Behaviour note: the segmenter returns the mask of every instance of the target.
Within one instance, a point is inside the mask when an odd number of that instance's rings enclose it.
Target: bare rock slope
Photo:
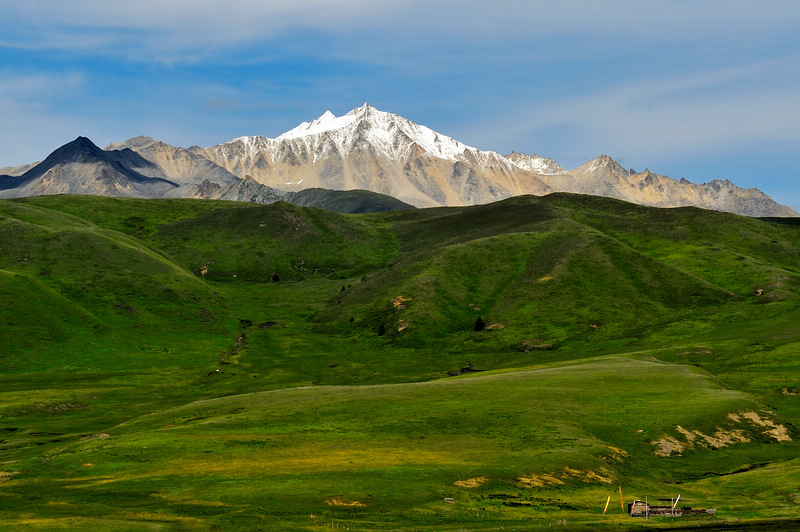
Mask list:
[[[129,149],[105,151],[96,146],[88,138],[79,137],[73,141],[57,149],[43,161],[17,176],[0,176],[0,198],[4,198],[53,194],[76,194],[154,198],[161,197],[179,185],[161,176],[151,177],[135,169],[154,174],[153,165],[137,153]]]

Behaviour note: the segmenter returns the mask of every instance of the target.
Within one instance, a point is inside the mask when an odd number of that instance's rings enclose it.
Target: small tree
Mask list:
[[[475,323],[474,327],[474,331],[479,332],[477,331],[481,331],[485,329],[485,324],[481,317],[478,317]]]
[[[381,324],[378,329],[378,335],[381,336],[385,335],[386,331],[385,325],[383,324]]]

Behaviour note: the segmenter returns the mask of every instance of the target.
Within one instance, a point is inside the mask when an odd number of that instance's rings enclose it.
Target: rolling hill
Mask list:
[[[681,497],[682,504],[717,511],[692,517],[692,526],[713,527],[732,522],[760,529],[797,527],[800,350],[800,228],[789,219],[757,219],[695,208],[659,209],[607,198],[560,193],[517,197],[486,205],[347,214],[282,202],[264,205],[208,200],[43,196],[0,202],[0,320],[0,487],[2,523],[11,528],[129,530],[153,529],[318,530],[325,528],[471,530],[592,527],[641,528],[643,522],[622,512],[619,499]],[[683,526],[686,518],[649,519],[648,527]]]

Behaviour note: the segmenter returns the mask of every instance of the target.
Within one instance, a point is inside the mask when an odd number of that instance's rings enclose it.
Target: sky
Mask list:
[[[757,187],[778,201],[800,211],[800,2],[793,0],[551,0],[291,0],[138,0],[132,3],[113,0],[0,0],[0,168],[41,160],[53,150],[82,134],[101,146],[144,134],[176,146],[211,146],[246,134],[274,137],[329,110],[338,116],[367,102],[381,110],[395,113],[474,147],[506,154],[514,151],[550,157],[569,169],[605,153],[627,168],[644,169],[698,183],[727,178],[740,187]]]

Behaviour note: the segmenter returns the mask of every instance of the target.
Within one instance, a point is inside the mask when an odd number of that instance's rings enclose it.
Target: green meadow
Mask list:
[[[789,219],[755,219],[693,208],[655,209],[597,197],[555,194],[543,197],[518,197],[490,205],[346,215],[282,203],[264,206],[231,202],[56,196],[0,201],[0,529],[15,530],[481,530],[800,529],[800,225]],[[679,505],[717,512],[677,517],[630,518],[622,506],[636,499],[667,505],[680,494]]]

